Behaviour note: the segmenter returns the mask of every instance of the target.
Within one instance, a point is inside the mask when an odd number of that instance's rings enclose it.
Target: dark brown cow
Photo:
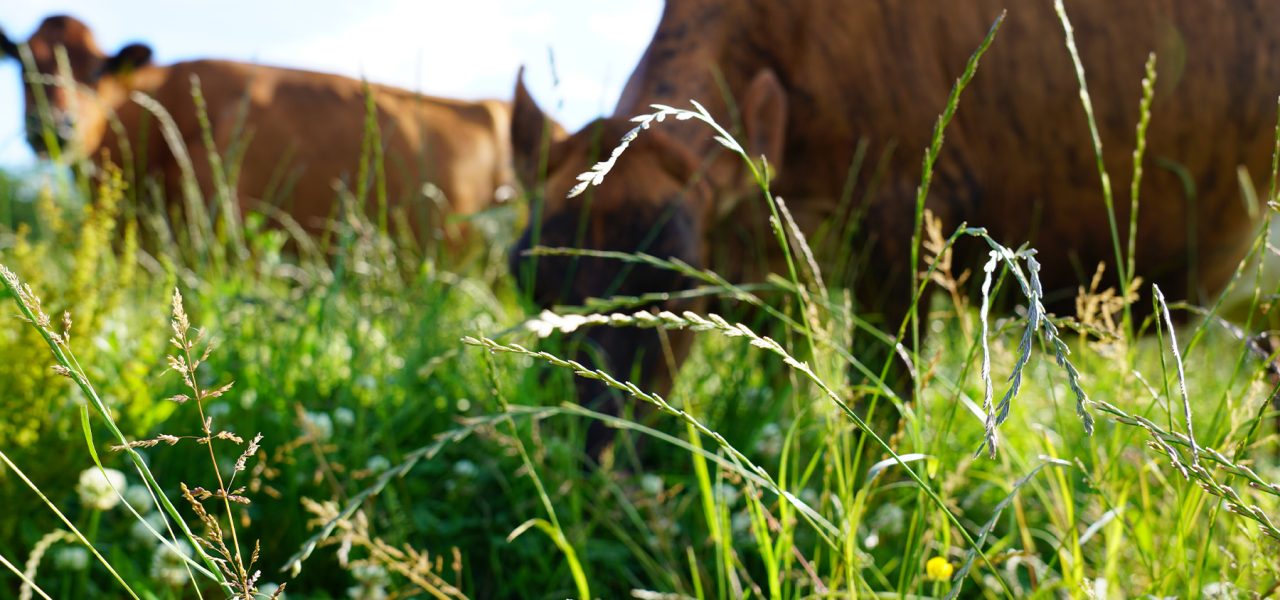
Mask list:
[[[524,271],[522,253],[537,235],[541,244],[653,253],[716,269],[738,281],[756,279],[780,257],[767,227],[767,207],[753,195],[740,159],[718,148],[706,126],[691,122],[665,123],[643,132],[597,189],[566,200],[576,176],[613,147],[633,115],[649,113],[652,102],[686,107],[690,98],[701,100],[722,124],[734,125],[752,155],[764,154],[778,170],[773,191],[785,198],[805,232],[813,235],[821,222],[846,219],[840,204],[859,140],[868,142],[867,163],[854,183],[855,211],[865,215],[855,247],[864,254],[856,292],[864,310],[879,311],[894,330],[910,304],[910,249],[923,151],[953,83],[1003,7],[1009,14],[950,124],[927,204],[950,231],[962,221],[989,228],[998,239],[1013,246],[1029,240],[1039,251],[1049,298],[1068,300],[1099,263],[1115,261],[1089,130],[1062,27],[1050,2],[977,1],[960,3],[836,0],[782,2],[669,0],[657,31],[611,116],[550,147],[544,183],[546,204],[512,253],[513,269]],[[1153,50],[1161,58],[1137,231],[1137,273],[1175,299],[1220,290],[1254,237],[1258,211],[1241,201],[1236,167],[1245,166],[1259,190],[1266,190],[1280,81],[1280,4],[1259,0],[1206,2],[1077,0],[1069,4],[1116,196],[1116,218],[1126,231],[1135,129],[1145,60]],[[685,284],[668,272],[586,260],[570,271],[564,258],[539,258],[533,294],[542,303],[574,303],[593,296],[671,291]],[[670,384],[654,333],[602,329],[586,334],[613,369],[626,370],[639,358],[640,385],[661,390]],[[518,164],[533,165],[542,113],[519,87],[512,130]],[[959,260],[977,267],[981,245],[975,242]],[[678,360],[689,342],[677,334],[672,342]],[[588,381],[580,391],[585,402],[601,391]],[[882,171],[872,167],[879,156],[886,157]]]
[[[150,47],[130,44],[111,57],[101,51],[87,25],[67,15],[46,18],[27,43],[49,105],[52,137],[74,157],[101,160],[105,149],[118,164],[130,156],[146,160],[138,171],[163,178],[169,200],[181,199],[182,167],[164,140],[152,114],[130,98],[137,91],[152,97],[171,114],[202,191],[209,197],[214,188],[211,166],[192,92],[192,79],[200,80],[213,139],[221,154],[239,138],[248,142],[241,157],[235,191],[243,212],[265,201],[280,205],[309,231],[324,227],[336,204],[335,184],[341,179],[348,188],[355,188],[366,118],[363,82],[334,75],[216,60],[199,60],[164,66],[152,65]],[[403,208],[416,227],[425,218],[438,230],[440,213],[469,214],[485,209],[514,183],[510,167],[510,103],[491,100],[469,102],[424,96],[388,86],[372,85],[383,148],[388,202],[392,209]],[[37,152],[47,153],[49,142],[30,74],[25,72],[28,139]],[[65,49],[74,86],[53,84],[59,46]],[[17,45],[0,34],[0,51],[16,59],[21,55]],[[121,129],[111,127],[111,118],[118,119]]]

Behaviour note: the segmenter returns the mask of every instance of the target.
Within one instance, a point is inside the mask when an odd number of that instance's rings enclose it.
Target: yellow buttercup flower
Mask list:
[[[935,556],[927,561],[926,566],[926,574],[928,579],[935,581],[948,581],[954,572],[954,568],[948,560],[941,556]]]

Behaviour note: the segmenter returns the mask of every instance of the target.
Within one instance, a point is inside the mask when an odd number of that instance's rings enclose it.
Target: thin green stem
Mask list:
[[[98,551],[87,538],[45,495],[27,476],[4,452],[0,450],[0,460],[22,480],[48,507],[76,537],[78,541],[88,549],[108,571],[124,590],[134,599],[138,600],[138,596],[113,567]]]

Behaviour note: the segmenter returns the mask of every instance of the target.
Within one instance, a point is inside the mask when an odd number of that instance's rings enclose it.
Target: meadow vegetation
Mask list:
[[[834,233],[808,240],[793,229],[784,201],[768,196],[768,167],[752,164],[775,219],[776,243],[786,249],[791,269],[760,284],[736,285],[689,265],[644,255],[608,255],[686,273],[724,315],[649,313],[641,297],[533,315],[506,270],[505,251],[524,215],[519,202],[471,218],[472,246],[452,255],[371,215],[366,176],[345,193],[328,235],[310,240],[269,225],[271,214],[247,214],[241,232],[218,210],[167,217],[133,174],[107,168],[95,181],[57,168],[0,176],[0,415],[0,590],[26,597],[273,597],[331,598],[486,597],[996,597],[1263,596],[1280,590],[1278,469],[1273,399],[1279,383],[1264,345],[1246,333],[1264,328],[1259,316],[1229,324],[1210,307],[1172,305],[1134,276],[1123,291],[1081,285],[1075,315],[1044,314],[1033,250],[999,246],[975,222],[952,233],[922,209],[929,177],[921,184],[916,246],[922,281],[940,292],[909,323],[871,325],[846,292],[836,265],[852,242]],[[575,329],[616,326],[695,329],[697,344],[666,398],[628,383],[626,373],[591,372],[567,359]],[[603,415],[574,403],[572,378],[595,377],[655,411],[632,417]],[[616,426],[619,442],[600,467],[584,466],[584,435],[593,419]],[[957,85],[923,163],[929,174],[988,37]],[[910,391],[885,383],[886,365],[864,361],[867,349],[910,365]],[[715,121],[695,108],[658,107],[642,124],[657,128],[667,118]],[[991,248],[983,264],[956,264],[949,250],[958,240]],[[1255,285],[1250,314],[1262,314],[1279,291]],[[1269,251],[1263,223],[1252,256]],[[717,129],[727,147],[742,152],[726,129]]]

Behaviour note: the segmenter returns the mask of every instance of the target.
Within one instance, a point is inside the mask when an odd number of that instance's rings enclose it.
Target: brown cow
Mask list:
[[[53,127],[45,129],[30,74],[24,72],[28,139],[37,153],[47,153],[48,132],[74,157],[101,160],[105,149],[117,163],[131,156],[146,160],[137,171],[163,177],[167,199],[181,200],[182,167],[161,136],[153,114],[130,98],[137,91],[153,97],[172,116],[200,187],[209,198],[214,188],[213,174],[192,92],[192,81],[198,79],[203,92],[212,136],[221,155],[239,138],[248,141],[240,160],[235,190],[242,213],[264,201],[279,204],[309,231],[324,228],[336,205],[335,184],[341,179],[349,189],[356,186],[366,115],[364,87],[360,81],[334,75],[216,60],[198,60],[162,66],[152,65],[150,47],[131,43],[112,57],[102,53],[87,25],[70,16],[47,17],[27,43],[48,102]],[[466,215],[485,209],[512,186],[509,143],[510,103],[492,100],[470,102],[424,96],[388,86],[372,85],[383,147],[388,205],[405,209],[415,227],[425,218],[439,230],[441,213],[433,208],[447,199],[447,212]],[[53,84],[59,46],[65,49],[75,86]],[[20,58],[18,46],[0,33],[0,52]],[[128,139],[109,123],[116,117]]]
[[[652,112],[652,102],[686,107],[690,98],[699,99],[722,124],[734,125],[751,154],[764,155],[779,172],[772,189],[787,201],[807,235],[823,223],[862,213],[856,292],[863,310],[880,312],[895,331],[910,304],[910,249],[923,150],[956,78],[1004,6],[1009,13],[949,127],[927,204],[950,231],[962,221],[987,228],[1004,243],[1036,246],[1049,299],[1069,300],[1099,262],[1114,263],[1114,252],[1077,78],[1052,3],[981,0],[961,3],[837,0],[778,2],[669,0],[656,33],[611,116],[550,147],[544,181],[546,205],[512,252],[513,269],[532,274],[521,254],[531,243],[653,253],[712,268],[742,282],[778,266],[778,251],[767,228],[767,207],[753,195],[741,161],[718,147],[705,125],[671,121],[642,132],[598,188],[570,200],[565,197],[579,175],[613,147],[632,116]],[[1161,58],[1137,228],[1137,273],[1172,297],[1198,299],[1221,288],[1255,236],[1258,211],[1241,201],[1236,166],[1245,166],[1260,190],[1266,190],[1280,81],[1280,4],[1259,0],[1210,2],[1079,0],[1069,3],[1115,195],[1123,245],[1143,64],[1152,50]],[[570,272],[566,258],[538,258],[533,294],[542,304],[576,303],[593,296],[671,291],[686,284],[669,272],[586,259]],[[600,329],[586,333],[611,368],[625,370],[637,360],[641,386],[662,390],[670,381],[653,332]],[[513,131],[517,165],[527,174],[539,155],[535,135],[543,113],[518,85]],[[868,163],[854,182],[847,181],[860,139],[868,143]],[[973,241],[957,260],[976,267],[985,248]],[[842,191],[854,183],[854,210],[842,211]],[[579,391],[588,402],[603,389],[586,381]],[[678,360],[689,342],[677,334],[671,340]],[[609,437],[597,429],[593,447]]]

